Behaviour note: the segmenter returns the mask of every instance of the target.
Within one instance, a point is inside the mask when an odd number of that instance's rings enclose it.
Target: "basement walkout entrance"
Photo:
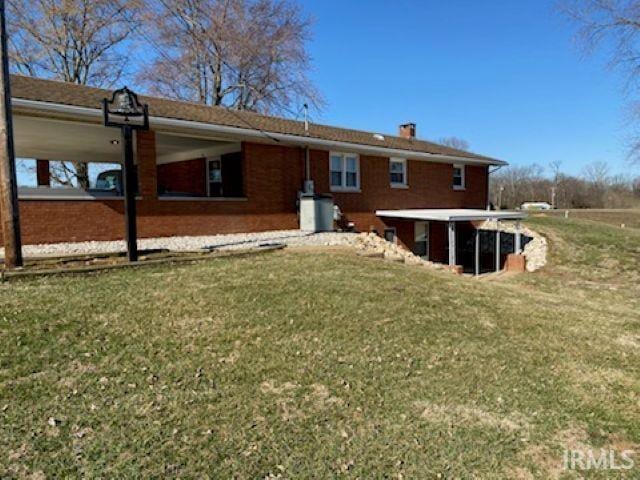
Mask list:
[[[527,217],[526,213],[517,211],[497,211],[474,209],[408,209],[406,210],[377,210],[376,215],[380,217],[394,235],[396,240],[414,253],[429,261],[461,267],[463,272],[478,275],[503,269],[508,255],[512,253],[521,254],[524,246],[531,239],[520,234],[520,220]],[[514,221],[514,233],[502,231],[501,221]],[[481,229],[487,220],[495,222],[495,227]]]

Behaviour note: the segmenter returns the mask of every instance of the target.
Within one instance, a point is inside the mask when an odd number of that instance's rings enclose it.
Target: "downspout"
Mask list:
[[[309,146],[305,146],[304,150],[305,158],[305,172],[304,193],[314,193],[314,189],[313,182],[311,178],[310,152]]]
[[[305,145],[304,149],[305,159],[305,179],[303,191],[307,194],[314,194],[314,186],[311,177],[310,152],[309,146]],[[304,126],[305,136],[309,136],[308,106],[306,102],[303,106],[304,110]]]

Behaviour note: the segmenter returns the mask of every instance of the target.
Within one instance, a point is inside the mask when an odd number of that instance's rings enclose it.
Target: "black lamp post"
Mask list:
[[[125,234],[127,245],[127,255],[129,262],[138,260],[137,243],[136,208],[135,200],[136,190],[133,159],[133,130],[148,130],[149,126],[148,115],[148,106],[139,102],[137,95],[126,87],[114,91],[111,100],[104,98],[103,103],[104,123],[105,127],[116,127],[121,129],[124,161],[122,180],[124,185]]]

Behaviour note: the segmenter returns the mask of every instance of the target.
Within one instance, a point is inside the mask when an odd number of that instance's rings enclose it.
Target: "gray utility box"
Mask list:
[[[300,229],[304,231],[314,232],[333,231],[334,211],[334,206],[333,199],[330,195],[310,194],[302,194],[300,198]]]

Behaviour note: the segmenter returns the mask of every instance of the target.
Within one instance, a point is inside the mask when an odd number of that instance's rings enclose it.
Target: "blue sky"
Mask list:
[[[574,43],[574,26],[557,12],[554,1],[540,0],[424,1],[412,0],[306,0],[303,4],[306,11],[315,17],[314,37],[309,47],[314,60],[313,78],[328,101],[327,108],[313,121],[394,134],[399,123],[412,121],[418,124],[418,137],[433,139],[455,135],[468,141],[474,151],[504,159],[515,165],[538,163],[546,168],[551,161],[560,160],[564,171],[578,175],[586,163],[606,160],[614,173],[630,172],[626,154],[631,132],[627,113],[629,99],[624,93],[622,76],[607,67],[606,50],[586,57]]]

